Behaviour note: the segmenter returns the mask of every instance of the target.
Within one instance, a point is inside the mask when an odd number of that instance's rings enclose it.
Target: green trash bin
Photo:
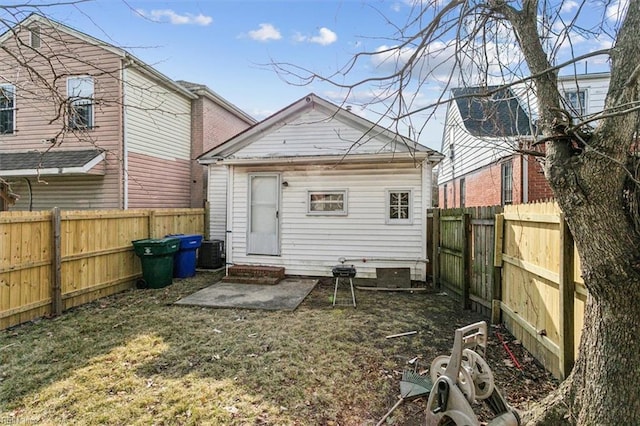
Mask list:
[[[172,283],[173,276],[174,254],[178,251],[180,244],[180,239],[176,238],[164,238],[160,239],[144,239],[132,241],[135,253],[141,260],[143,274],[143,278],[137,282],[137,288],[160,288],[168,286]]]

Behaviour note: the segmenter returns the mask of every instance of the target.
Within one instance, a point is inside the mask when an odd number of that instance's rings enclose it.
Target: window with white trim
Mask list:
[[[41,34],[40,27],[38,26],[34,26],[29,28],[30,41],[29,44],[31,48],[37,49],[41,47]]]
[[[15,86],[9,84],[0,85],[0,134],[12,134],[15,130]]]
[[[392,224],[407,224],[412,222],[412,190],[387,190],[386,195],[386,222]]]
[[[571,112],[579,116],[583,116],[587,114],[587,94],[585,90],[574,90],[570,91],[565,91],[564,96],[568,106]]]
[[[347,215],[347,191],[343,190],[338,191],[308,191],[308,206],[307,213],[311,215]]]
[[[70,77],[67,81],[67,93],[69,105],[68,126],[71,129],[86,129],[94,127],[93,112],[94,114],[94,82],[92,77],[88,76],[81,76],[77,77]]]
[[[511,160],[508,161],[503,162],[501,166],[501,204],[504,205],[513,204],[513,165]]]

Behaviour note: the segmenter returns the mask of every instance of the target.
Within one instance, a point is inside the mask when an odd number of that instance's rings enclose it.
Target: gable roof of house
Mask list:
[[[480,87],[458,88],[452,89],[452,94],[464,125],[468,132],[474,136],[481,137],[507,137],[532,135],[532,125],[528,116],[514,92],[509,88],[500,89],[497,85],[487,87]]]
[[[120,57],[126,62],[125,66],[134,66],[151,78],[170,87],[179,93],[191,99],[197,99],[196,95],[170,78],[123,49],[89,35],[58,22],[45,17],[36,13],[33,13],[0,35],[0,45],[4,44],[7,40],[16,35],[18,29],[22,27],[27,28],[33,24],[37,24],[50,26],[57,31],[63,32],[94,46],[102,48]]]
[[[264,135],[275,131],[286,123],[291,122],[305,113],[313,109],[320,110],[332,120],[334,119],[362,132],[362,138],[358,142],[363,144],[372,139],[382,139],[411,154],[420,153],[424,156],[428,156],[434,161],[440,161],[442,155],[436,151],[431,149],[368,120],[348,110],[330,102],[314,94],[310,93],[286,107],[243,131],[201,155],[198,160],[204,164],[212,163],[219,159],[227,157],[249,145]]]
[[[56,150],[41,152],[34,151],[22,152],[0,153],[0,176],[24,176],[47,175],[72,174],[85,174],[91,172],[93,168],[105,159],[105,155],[104,151],[99,149],[81,150]],[[104,174],[101,170],[99,174]]]
[[[177,80],[177,83],[188,89],[188,90],[197,95],[207,98],[229,111],[249,124],[255,124],[256,120],[248,114],[209,88],[208,86],[183,80]]]

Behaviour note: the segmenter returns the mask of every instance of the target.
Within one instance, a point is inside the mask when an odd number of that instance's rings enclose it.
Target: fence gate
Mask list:
[[[499,298],[500,276],[494,265],[495,214],[503,211],[500,206],[458,209],[435,209],[429,213],[433,218],[433,245],[432,251],[434,283],[453,297],[466,309],[471,309],[486,316],[491,316],[492,300]]]
[[[437,250],[438,275],[435,281],[445,291],[462,304],[464,308],[468,308],[468,293],[470,277],[469,251],[470,223],[470,217],[461,209],[450,209],[448,210],[440,210],[438,217],[439,232],[437,232],[439,238]]]
[[[492,301],[500,299],[500,270],[494,266],[495,236],[495,214],[502,212],[502,206],[493,206],[489,207],[476,207],[471,213],[472,242],[471,256],[472,268],[469,295],[471,309],[488,317],[492,315]]]

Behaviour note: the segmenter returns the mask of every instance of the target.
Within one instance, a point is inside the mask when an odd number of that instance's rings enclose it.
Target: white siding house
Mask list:
[[[341,257],[357,267],[358,277],[375,277],[377,267],[409,267],[414,280],[426,280],[426,210],[431,207],[432,169],[442,158],[440,154],[378,126],[315,95],[310,94],[203,155],[199,162],[209,165],[209,199],[211,203],[211,238],[226,239],[227,264],[282,266],[289,275],[328,276]]]
[[[500,204],[522,203],[548,199],[554,195],[546,182],[541,164],[535,156],[519,153],[518,149],[542,149],[543,145],[531,148],[530,144],[538,136],[536,126],[538,116],[535,90],[529,81],[504,88],[496,86],[456,88],[451,91],[452,99],[448,106],[441,148],[444,158],[438,167],[439,206],[444,208],[482,206]],[[609,85],[609,73],[558,76],[558,92],[562,101],[561,107],[577,120],[588,120],[602,111]]]

